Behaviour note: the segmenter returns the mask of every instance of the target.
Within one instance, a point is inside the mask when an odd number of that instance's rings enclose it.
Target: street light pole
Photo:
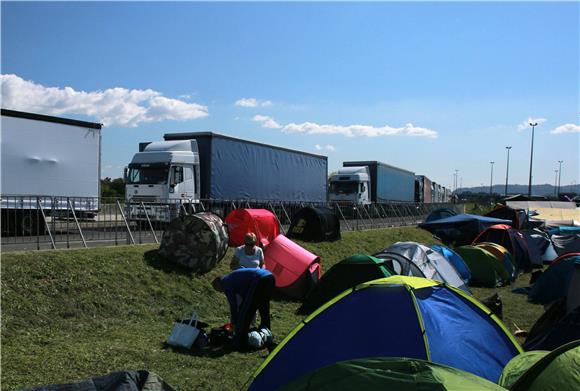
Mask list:
[[[561,177],[562,165],[563,161],[561,160],[558,161],[559,165],[559,174],[557,190],[557,197],[559,200],[560,193],[561,187],[560,189],[561,183]]]
[[[495,162],[494,161],[490,161],[491,168],[490,185],[490,199],[492,195],[493,178],[493,166]]]
[[[536,122],[532,123],[531,121],[529,124],[532,128],[531,150],[530,159],[530,164],[529,181],[528,192],[528,196],[531,197],[532,193],[532,176],[533,156],[534,137],[534,133],[535,127],[539,124]]]
[[[507,153],[507,157],[506,174],[506,178],[505,191],[505,195],[507,198],[508,190],[508,186],[509,168],[509,161],[510,151],[512,147],[510,146],[506,146]]]
[[[558,189],[557,185],[558,181],[557,183],[558,177],[558,169],[556,169],[554,170],[555,174],[555,178],[554,191],[555,191],[554,195],[556,196],[558,190],[556,189]]]

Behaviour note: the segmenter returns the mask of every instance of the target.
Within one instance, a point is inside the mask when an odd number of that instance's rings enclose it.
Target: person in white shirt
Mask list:
[[[245,235],[244,240],[244,245],[236,248],[234,255],[230,264],[230,268],[233,270],[241,268],[265,268],[263,250],[257,246],[257,236],[251,232]]]

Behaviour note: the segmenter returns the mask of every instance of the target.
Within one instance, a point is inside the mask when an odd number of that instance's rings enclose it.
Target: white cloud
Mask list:
[[[357,137],[364,136],[368,137],[391,136],[401,135],[404,136],[415,136],[433,138],[437,138],[438,133],[431,129],[414,126],[413,124],[409,123],[402,127],[393,127],[386,125],[382,127],[376,127],[368,125],[352,125],[346,126],[319,124],[311,122],[307,122],[299,124],[293,123],[281,125],[271,117],[262,115],[256,115],[252,119],[257,122],[261,122],[263,128],[280,129],[286,133],[317,134],[340,134],[349,137]],[[334,148],[331,144],[324,147],[330,151],[334,151]]]
[[[391,136],[401,135],[404,136],[416,136],[432,138],[436,138],[438,134],[433,130],[427,128],[417,127],[410,123],[402,127],[393,127],[386,125],[381,127],[377,127],[368,125],[355,125],[343,126],[337,125],[319,124],[311,122],[306,122],[301,124],[291,123],[283,126],[282,131],[286,133],[317,134],[339,134],[348,137],[357,137],[364,136],[368,137]]]
[[[272,118],[268,116],[260,115],[256,115],[253,117],[253,121],[260,122],[262,123],[262,127],[272,129],[279,129],[283,127]]]
[[[325,149],[330,152],[334,152],[335,151],[335,147],[332,145],[327,145],[326,144]]]
[[[570,124],[565,124],[560,126],[559,126],[552,130],[551,131],[552,134],[574,133],[580,133],[580,125]]]
[[[316,150],[320,150],[323,148],[318,144],[316,144],[315,147]]]
[[[106,126],[137,127],[140,123],[155,122],[167,120],[190,120],[208,116],[207,106],[164,97],[161,93],[150,89],[144,90],[131,90],[119,87],[112,88],[101,91],[77,91],[70,87],[48,87],[29,81],[25,80],[14,74],[0,75],[0,80],[2,92],[2,106],[5,108],[50,115],[78,114],[96,118]]]
[[[259,100],[255,98],[243,98],[238,100],[235,103],[236,106],[244,107],[248,107],[252,108],[257,107],[266,107],[274,105],[271,101],[267,100]]]
[[[548,120],[545,118],[533,118],[529,117],[526,121],[524,121],[517,126],[517,130],[521,132],[522,131],[526,129],[530,128],[530,123],[536,123],[540,125],[546,122]]]

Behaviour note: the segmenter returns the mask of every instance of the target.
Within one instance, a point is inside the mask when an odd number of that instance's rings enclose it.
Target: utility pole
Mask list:
[[[528,197],[531,197],[532,193],[532,175],[533,157],[534,137],[534,133],[535,127],[539,124],[536,122],[530,122],[529,124],[532,128],[531,150],[530,157],[530,163],[529,180],[528,193]]]
[[[557,190],[557,198],[559,199],[561,188],[560,189],[561,183],[561,177],[562,165],[563,161],[561,160],[558,161],[559,165],[559,174]]]
[[[495,162],[494,161],[490,161],[491,168],[490,185],[490,199],[492,196],[493,178],[493,166]]]
[[[511,146],[506,146],[507,154],[507,159],[506,172],[506,176],[505,193],[506,198],[508,194],[508,186],[509,168],[509,161]]]

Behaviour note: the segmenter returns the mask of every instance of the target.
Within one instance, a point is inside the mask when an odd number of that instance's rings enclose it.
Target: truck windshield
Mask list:
[[[359,182],[349,181],[342,181],[338,182],[331,182],[330,191],[331,193],[336,194],[350,194],[355,193],[359,190],[358,189]]]
[[[169,169],[166,167],[139,167],[137,168],[130,168],[129,171],[127,180],[129,184],[166,184],[168,179]]]

